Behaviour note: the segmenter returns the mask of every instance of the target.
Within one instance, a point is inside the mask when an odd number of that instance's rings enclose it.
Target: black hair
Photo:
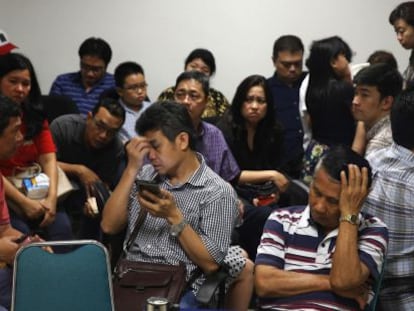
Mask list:
[[[382,50],[378,50],[376,51],[375,51],[368,57],[367,62],[371,64],[381,63],[385,63],[392,67],[398,70],[398,66],[397,61],[392,53]]]
[[[332,67],[331,62],[341,54],[343,54],[350,63],[352,59],[352,52],[348,44],[341,38],[337,36],[333,36],[324,39],[313,42],[310,49],[310,55],[306,61],[306,65],[308,68],[311,75],[311,79],[315,80],[316,79],[321,80],[325,82],[332,78],[337,77]]]
[[[10,53],[0,57],[0,79],[1,79],[12,71],[19,70],[28,70],[30,75],[30,81],[31,85],[28,97],[20,104],[23,111],[23,121],[26,126],[26,133],[24,139],[29,140],[36,136],[42,129],[43,122],[45,119],[45,115],[43,105],[41,99],[41,92],[37,78],[32,64],[28,58],[21,54],[17,53]]]
[[[206,49],[199,48],[194,50],[187,56],[187,57],[185,61],[185,67],[191,62],[196,59],[200,58],[209,68],[212,76],[215,73],[216,69],[215,59],[213,55],[210,51]]]
[[[136,126],[135,128],[137,133],[142,136],[148,131],[160,130],[169,141],[174,142],[177,135],[183,132],[187,133],[189,136],[189,145],[190,149],[195,150],[195,132],[191,118],[186,107],[185,106],[173,101],[165,101],[163,102],[158,102],[154,103],[147,108],[136,122]]]
[[[414,90],[412,89],[410,90],[406,90],[400,93],[400,95],[396,97],[391,110],[391,116],[390,114],[392,134],[394,142],[408,149],[413,150],[414,148]]]
[[[112,56],[112,51],[110,46],[107,42],[100,38],[91,37],[87,39],[80,45],[78,52],[80,59],[84,56],[94,56],[99,58],[103,60],[106,66],[108,65],[111,60]]]
[[[390,13],[389,18],[389,22],[392,26],[399,19],[403,20],[408,24],[412,26],[414,26],[414,3],[413,1],[410,1],[401,3]]]
[[[354,78],[353,82],[357,85],[364,85],[373,86],[377,87],[382,99],[387,96],[395,97],[401,92],[403,83],[403,79],[401,75],[398,70],[392,67],[385,63],[378,63],[369,66],[360,70]]]
[[[21,112],[20,104],[16,103],[7,97],[2,95],[0,95],[0,135],[2,135],[5,129],[9,126],[10,120],[10,118],[14,117],[18,117],[21,116],[22,110]]]
[[[362,156],[348,147],[342,145],[338,145],[329,149],[321,159],[316,169],[319,167],[323,167],[327,174],[333,179],[339,182],[341,181],[340,175],[341,171],[345,171],[345,172],[348,177],[348,165],[351,164],[357,165],[360,170],[365,166],[368,170],[368,188],[370,188],[372,181],[372,170],[370,165],[368,161]]]
[[[185,71],[178,76],[176,80],[175,88],[176,90],[180,82],[190,80],[194,80],[198,81],[201,85],[206,97],[207,98],[209,94],[209,81],[208,77],[204,74],[200,72],[196,71]]]
[[[259,86],[263,88],[267,106],[267,111],[265,116],[259,123],[256,129],[253,148],[262,158],[263,169],[274,169],[273,163],[277,163],[281,152],[282,136],[282,130],[281,125],[277,122],[275,106],[271,92],[269,88],[265,77],[260,75],[252,75],[245,78],[238,86],[230,107],[219,122],[217,126],[224,129],[229,127],[233,135],[233,141],[228,144],[235,148],[234,154],[237,158],[237,151],[244,147],[247,141],[247,132],[244,118],[241,112],[243,105],[246,100],[248,92],[252,87]]]
[[[291,53],[302,52],[303,54],[304,50],[304,46],[300,38],[294,35],[285,35],[280,37],[274,42],[273,49],[273,58],[277,60],[278,54],[279,52],[283,51],[287,51]]]
[[[105,98],[100,99],[96,105],[94,107],[92,111],[92,115],[95,116],[98,112],[101,107],[106,109],[113,116],[122,119],[122,124],[124,123],[126,114],[125,110],[118,100],[109,97],[105,97]]]
[[[116,86],[120,88],[123,88],[125,81],[125,79],[129,76],[133,74],[140,74],[144,75],[144,71],[142,67],[142,66],[135,62],[129,61],[128,62],[124,62],[118,65],[115,70],[114,73],[114,77]]]

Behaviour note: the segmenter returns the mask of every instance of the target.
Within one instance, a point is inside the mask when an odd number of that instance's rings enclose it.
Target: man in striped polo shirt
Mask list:
[[[372,285],[379,277],[387,248],[388,240],[388,232],[385,224],[377,218],[360,211],[371,183],[371,170],[367,160],[346,147],[333,147],[320,161],[315,171],[314,180],[310,189],[308,206],[297,206],[275,211],[266,222],[256,259],[255,284],[261,308],[273,310],[360,310],[370,303],[373,296]]]
[[[115,87],[114,76],[106,72],[107,67],[112,57],[112,51],[110,46],[107,42],[100,38],[90,37],[83,42],[79,48],[78,52],[80,59],[80,71],[69,73],[59,75],[55,80],[51,86],[50,95],[64,95],[70,97],[77,105],[81,114],[85,116],[90,111],[95,107],[102,92],[105,90]]]

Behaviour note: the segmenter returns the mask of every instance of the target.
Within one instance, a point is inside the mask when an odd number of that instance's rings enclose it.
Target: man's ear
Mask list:
[[[385,111],[390,111],[392,107],[394,101],[394,97],[389,95],[389,96],[384,97],[382,100],[382,110]]]
[[[185,151],[189,148],[189,134],[185,132],[180,132],[177,136],[175,140],[177,145],[180,150]]]
[[[118,95],[122,98],[123,94],[123,89],[122,88],[116,87],[116,91]]]

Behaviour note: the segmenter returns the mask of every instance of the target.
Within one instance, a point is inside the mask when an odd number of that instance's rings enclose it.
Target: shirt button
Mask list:
[[[323,243],[320,245],[324,248],[325,247],[325,243]]]
[[[149,244],[147,246],[148,250],[149,249],[153,246]]]

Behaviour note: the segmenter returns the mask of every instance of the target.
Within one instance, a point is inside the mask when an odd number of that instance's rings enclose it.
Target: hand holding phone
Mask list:
[[[155,195],[160,197],[161,195],[161,191],[159,185],[155,181],[141,180],[136,180],[136,184],[139,192],[141,192],[144,190],[148,191]]]

